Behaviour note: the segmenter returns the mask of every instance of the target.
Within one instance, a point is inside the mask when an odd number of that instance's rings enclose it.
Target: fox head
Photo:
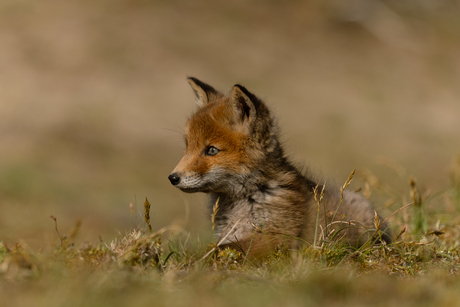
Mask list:
[[[259,167],[266,157],[275,151],[280,150],[277,134],[277,126],[267,106],[258,98],[241,85],[234,85],[229,94],[225,95],[207,84],[191,76],[188,81],[194,91],[199,108],[188,120],[185,127],[185,137],[186,149],[183,157],[168,178],[172,184],[185,192],[234,192],[238,185],[243,185],[248,175]]]

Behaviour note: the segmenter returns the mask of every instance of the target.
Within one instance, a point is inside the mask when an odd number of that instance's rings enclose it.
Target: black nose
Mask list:
[[[168,177],[169,181],[170,179],[171,185],[172,183],[175,187],[175,185],[179,184],[180,180],[180,177],[176,174],[170,174]]]

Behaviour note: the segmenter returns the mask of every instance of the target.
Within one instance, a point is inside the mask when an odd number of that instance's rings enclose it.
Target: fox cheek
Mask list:
[[[210,168],[210,165],[201,159],[198,159],[192,164],[191,171],[198,174],[203,175],[204,175],[209,172]]]

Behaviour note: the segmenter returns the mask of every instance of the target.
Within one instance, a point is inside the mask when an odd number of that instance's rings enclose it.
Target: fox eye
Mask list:
[[[211,147],[208,147],[206,151],[206,155],[211,156],[213,156],[217,154],[217,152],[218,154],[220,150],[213,146],[209,146]]]

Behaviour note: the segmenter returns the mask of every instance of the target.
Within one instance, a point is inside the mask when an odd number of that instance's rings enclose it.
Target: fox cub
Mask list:
[[[369,202],[361,196],[352,192],[344,191],[342,202],[339,189],[321,185],[306,177],[287,160],[279,140],[279,129],[275,118],[262,100],[240,85],[234,85],[228,96],[196,78],[190,77],[188,80],[196,96],[199,108],[188,121],[185,127],[186,150],[183,157],[168,178],[173,185],[188,193],[200,192],[209,193],[211,198],[210,205],[211,212],[217,201],[218,205],[214,219],[215,231],[220,240],[220,246],[228,246],[256,255],[263,255],[281,244],[291,248],[299,247],[303,243],[310,244],[324,240],[339,240],[357,248],[369,241],[391,243],[391,235],[388,227],[375,213]],[[320,201],[321,190],[325,193]]]

